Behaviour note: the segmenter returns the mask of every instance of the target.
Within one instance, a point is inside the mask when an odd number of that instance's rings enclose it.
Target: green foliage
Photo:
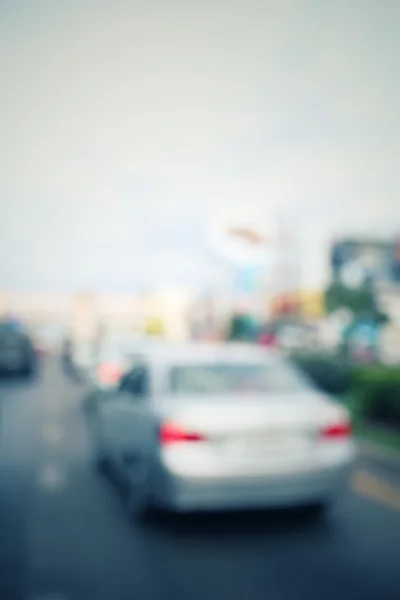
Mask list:
[[[359,367],[354,369],[352,389],[350,395],[352,399],[352,410],[355,418],[358,423],[373,423],[389,427],[400,430],[400,367],[378,365],[371,367]]]
[[[324,353],[314,354],[316,353],[300,353],[292,355],[292,361],[314,384],[317,388],[326,393],[332,395],[340,396],[346,393],[350,388],[352,384],[352,370],[351,365],[340,356]]]
[[[354,289],[346,286],[338,281],[334,281],[327,289],[324,296],[326,312],[333,312],[340,309],[346,309],[351,311],[355,317],[365,314],[368,314],[377,320],[381,325],[388,321],[388,317],[379,308],[373,289],[370,285],[366,284]]]
[[[227,338],[228,341],[255,341],[259,328],[257,324],[251,316],[246,314],[237,314],[232,317],[228,327]]]
[[[400,432],[400,367],[380,365],[356,366],[336,355],[304,353],[292,357],[293,361],[321,391],[340,397],[349,397],[349,407],[352,413],[355,423],[358,428],[368,425],[383,426]]]

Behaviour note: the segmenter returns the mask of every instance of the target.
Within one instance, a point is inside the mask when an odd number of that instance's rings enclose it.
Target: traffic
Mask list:
[[[132,595],[161,600],[169,586],[189,600],[199,600],[214,591],[238,600],[251,588],[251,599],[264,598],[264,581],[270,581],[277,596],[296,600],[300,585],[312,599],[323,593],[328,600],[341,596],[374,599],[379,590],[390,600],[397,598],[396,540],[400,537],[398,471],[395,462],[366,453],[354,435],[349,410],[313,384],[286,356],[277,351],[244,343],[174,342],[152,336],[110,334],[105,336],[86,375],[77,378],[66,367],[61,353],[41,355],[37,377],[29,381],[17,375],[0,379],[2,395],[2,451],[0,455],[0,525],[10,541],[0,551],[1,564],[7,568],[0,579],[2,597],[42,597],[48,592],[61,598],[129,599]],[[311,562],[319,568],[304,580]],[[358,564],[364,574],[353,577]],[[327,591],[326,578],[334,578]]]
[[[139,518],[157,508],[168,508],[179,511],[213,509],[308,505],[317,512],[327,507],[347,481],[355,458],[355,444],[352,437],[350,416],[345,409],[316,390],[282,358],[268,355],[263,350],[219,344],[157,344],[153,347],[148,344],[120,371],[99,369],[100,380],[107,374],[114,386],[95,385],[88,418],[98,466],[114,475],[127,491],[130,511]]]

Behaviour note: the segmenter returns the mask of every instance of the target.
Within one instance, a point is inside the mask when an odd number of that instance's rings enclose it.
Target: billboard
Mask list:
[[[238,293],[251,294],[256,292],[260,288],[263,269],[260,265],[251,265],[250,266],[239,268],[236,273],[234,280],[234,285],[235,289]]]
[[[330,265],[334,278],[338,279],[350,287],[356,287],[366,281],[376,282],[381,281],[386,281],[392,283],[400,283],[400,240],[398,236],[396,239],[387,241],[350,238],[335,241],[331,247]]]

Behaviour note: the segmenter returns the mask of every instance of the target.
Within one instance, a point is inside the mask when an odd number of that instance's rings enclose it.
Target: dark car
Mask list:
[[[0,325],[0,374],[4,375],[8,374],[12,374],[29,377],[36,373],[37,365],[37,355],[33,343],[28,334],[20,325],[16,326],[14,323],[2,322]]]

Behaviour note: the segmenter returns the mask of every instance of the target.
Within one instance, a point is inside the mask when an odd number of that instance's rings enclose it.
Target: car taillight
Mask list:
[[[324,427],[321,432],[321,438],[326,439],[332,440],[349,438],[352,434],[352,426],[350,422],[344,421],[346,422],[337,423]]]
[[[179,425],[175,423],[168,423],[168,422],[161,425],[159,433],[159,439],[161,444],[165,445],[173,443],[188,442],[197,442],[205,440],[205,436],[197,432],[187,430]]]
[[[98,367],[97,372],[97,377],[100,383],[104,384],[108,384],[112,385],[118,383],[122,375],[122,372],[119,366],[113,364],[105,363]]]

